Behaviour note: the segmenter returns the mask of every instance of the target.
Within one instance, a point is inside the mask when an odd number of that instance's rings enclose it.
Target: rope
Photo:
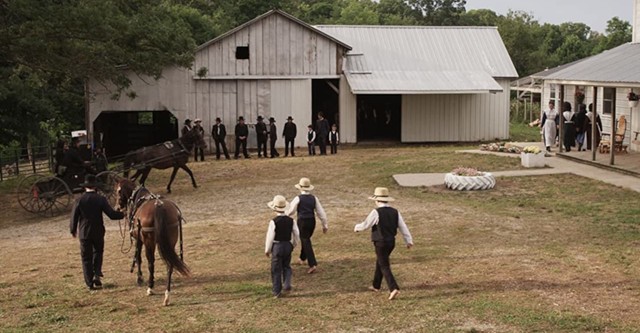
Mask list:
[[[121,237],[122,240],[121,245],[120,251],[124,254],[128,254],[132,248],[133,240],[130,233],[129,236],[130,242],[129,246],[125,251],[125,240],[126,232],[122,226],[122,220],[118,220],[118,224]]]

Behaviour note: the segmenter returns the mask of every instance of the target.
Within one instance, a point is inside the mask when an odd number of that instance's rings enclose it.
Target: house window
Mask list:
[[[550,87],[550,95],[549,99],[551,100],[555,100],[556,98],[556,86],[555,84],[551,84]]]
[[[604,88],[603,97],[603,114],[611,114],[614,109],[616,106],[615,99],[616,93],[616,89],[614,88]]]
[[[249,59],[249,46],[237,46],[235,55],[237,60],[245,59]]]

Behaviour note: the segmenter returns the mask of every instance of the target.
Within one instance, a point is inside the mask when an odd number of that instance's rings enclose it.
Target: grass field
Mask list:
[[[118,222],[107,221],[104,289],[90,294],[83,286],[78,243],[68,235],[68,216],[41,218],[21,211],[9,189],[0,194],[4,216],[0,222],[0,332],[89,331],[240,332],[640,332],[640,311],[638,194],[578,176],[562,175],[498,179],[496,189],[484,192],[452,192],[441,186],[425,188],[399,188],[391,178],[393,173],[444,172],[461,165],[492,171],[518,169],[519,159],[488,155],[456,154],[454,150],[472,148],[461,146],[403,146],[342,149],[337,156],[215,161],[209,156],[205,163],[190,163],[201,187],[193,190],[186,174],[179,172],[170,197],[180,205],[188,222],[184,227],[185,259],[194,274],[191,278],[175,277],[171,307],[161,307],[165,278],[164,263],[156,263],[156,295],[149,297],[135,283],[135,276],[129,273],[131,254],[122,254]],[[273,214],[265,205],[276,194],[284,194],[289,200],[298,193],[293,186],[302,176],[310,177],[329,218],[329,233],[316,232],[313,239],[320,270],[315,274],[306,274],[306,267],[294,264],[293,292],[282,299],[272,299],[268,260],[263,253],[267,223]],[[373,272],[375,256],[367,233],[353,233],[353,225],[362,221],[374,206],[367,198],[376,186],[388,186],[414,237],[415,246],[407,251],[400,238],[390,260],[401,290],[398,300],[389,301],[385,284],[381,293],[367,292]],[[148,187],[162,194],[170,172],[153,170]]]

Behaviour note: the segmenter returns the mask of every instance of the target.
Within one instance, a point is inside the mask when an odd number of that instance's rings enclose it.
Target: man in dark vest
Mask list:
[[[245,158],[250,158],[247,151],[248,126],[244,123],[244,119],[241,115],[238,119],[238,122],[235,127],[236,144],[235,155],[234,154],[235,159],[238,159],[240,153],[240,149],[242,149],[243,154]]]
[[[225,156],[227,160],[231,158],[230,157],[227,149],[225,140],[226,136],[226,130],[225,126],[221,122],[221,120],[218,116],[215,121],[216,123],[212,127],[212,131],[211,133],[215,143],[216,147],[216,159],[220,160],[220,147],[222,147]]]
[[[316,212],[320,219],[323,227],[323,233],[328,232],[328,223],[326,214],[317,197],[309,193],[314,187],[308,178],[301,178],[295,187],[299,189],[301,194],[292,200],[286,212],[287,217],[297,213],[297,223],[300,231],[301,245],[301,251],[299,259],[302,265],[307,260],[309,268],[307,273],[312,275],[317,269],[317,263],[312,245],[311,238],[314,232],[316,223],[315,216]]]
[[[293,117],[289,116],[286,123],[284,124],[283,135],[285,142],[285,158],[289,153],[289,145],[291,150],[291,156],[295,156],[294,150],[295,138],[297,134],[297,126],[293,121]]]
[[[181,135],[183,136],[187,134],[192,128],[191,124],[191,120],[187,118],[188,119],[185,119],[183,128],[181,130]]]
[[[320,155],[326,155],[326,148],[328,136],[330,129],[328,121],[324,117],[323,112],[318,112],[318,119],[316,123],[316,133],[318,142],[320,149]]]
[[[263,120],[263,116],[257,116],[257,122],[255,126],[257,142],[258,146],[258,156],[259,158],[263,156],[266,158],[267,156],[267,127]]]
[[[271,256],[272,293],[275,298],[279,298],[281,294],[283,285],[286,292],[291,291],[291,283],[292,271],[290,266],[292,250],[299,241],[299,230],[291,217],[285,215],[284,212],[288,203],[284,197],[280,195],[276,195],[273,200],[267,204],[272,210],[277,211],[277,216],[272,219],[269,223],[265,244],[265,254],[267,257]]]
[[[194,147],[194,161],[198,161],[198,156],[200,157],[200,161],[204,161],[204,147],[197,144]],[[194,119],[194,124],[193,129],[195,129],[203,138],[205,132],[203,127],[202,126],[202,120],[198,118]]]
[[[271,117],[269,118],[270,128],[269,132],[270,148],[270,157],[272,158],[279,157],[279,154],[275,147],[275,144],[277,140],[277,128],[275,122],[276,122],[275,118]],[[265,156],[266,158],[266,154],[265,152]]]
[[[389,195],[388,189],[383,187],[379,187],[375,189],[374,194],[370,199],[375,200],[377,208],[372,211],[362,223],[356,225],[354,229],[355,232],[363,231],[370,228],[372,229],[371,238],[375,249],[376,257],[376,264],[374,276],[372,284],[369,289],[376,292],[380,291],[381,284],[383,276],[386,281],[390,292],[388,300],[392,300],[399,294],[399,287],[392,273],[389,258],[395,246],[395,237],[399,229],[405,241],[406,246],[410,249],[413,245],[412,237],[400,213],[395,209],[389,206],[389,202],[394,201]]]
[[[106,198],[95,191],[98,186],[97,177],[89,174],[85,178],[85,182],[79,185],[85,188],[85,192],[76,203],[71,215],[70,228],[71,236],[79,238],[84,278],[87,287],[91,290],[101,287],[102,268],[105,230],[103,219],[103,212],[111,219],[124,219],[124,213],[116,211],[111,207]]]
[[[62,163],[65,168],[65,172],[64,172],[66,179],[69,179],[71,184],[79,184],[82,180],[83,175],[88,171],[90,171],[90,162],[84,160],[80,151],[80,141],[78,137],[73,137],[69,148],[64,154],[63,163]]]

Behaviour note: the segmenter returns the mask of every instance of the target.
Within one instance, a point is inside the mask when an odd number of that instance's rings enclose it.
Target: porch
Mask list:
[[[630,151],[627,153],[615,153],[615,161],[613,165],[610,164],[610,157],[609,153],[600,153],[596,152],[596,160],[594,161],[591,151],[573,151],[566,153],[568,152],[555,153],[558,157],[594,166],[605,169],[630,175],[637,177],[640,177],[640,152]]]

